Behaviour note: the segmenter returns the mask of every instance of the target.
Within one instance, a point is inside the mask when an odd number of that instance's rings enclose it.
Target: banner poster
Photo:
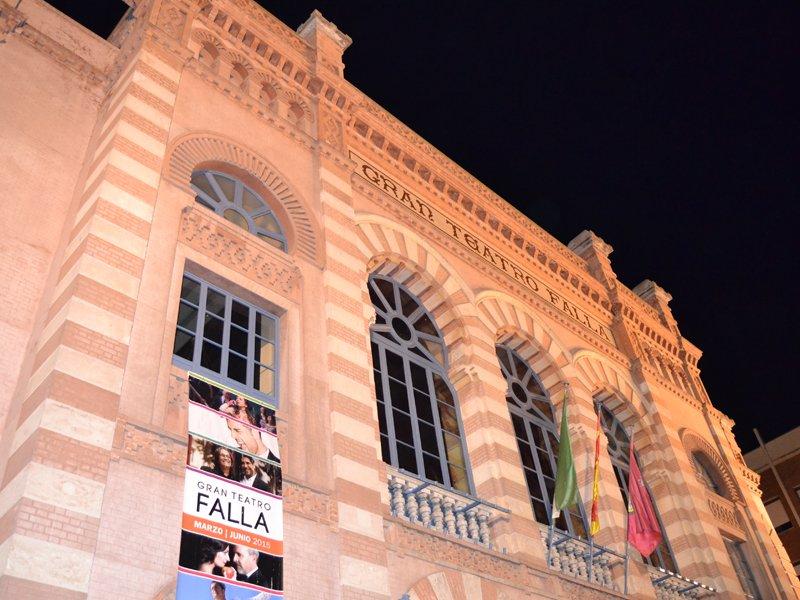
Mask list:
[[[189,374],[188,441],[176,600],[277,600],[283,598],[283,544],[282,477],[274,407],[197,375]]]

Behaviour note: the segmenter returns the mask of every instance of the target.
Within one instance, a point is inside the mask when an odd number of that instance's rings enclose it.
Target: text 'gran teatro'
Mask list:
[[[140,0],[105,41],[40,0],[0,1],[0,129],[3,133],[2,270],[0,333],[0,469],[0,597],[25,599],[514,600],[541,598],[800,598],[800,585],[761,502],[758,476],[746,467],[731,432],[732,422],[713,407],[700,379],[700,350],[681,335],[664,290],[648,279],[631,290],[618,282],[610,262],[611,246],[586,230],[565,247],[346,81],[341,56],[352,40],[315,11],[295,32],[251,0]],[[648,558],[625,548],[631,437],[662,541]],[[568,389],[568,429],[581,499],[552,520],[562,405]],[[600,424],[599,533],[588,542],[597,420]]]

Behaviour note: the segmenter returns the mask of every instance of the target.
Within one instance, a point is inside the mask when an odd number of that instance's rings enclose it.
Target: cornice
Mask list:
[[[0,2],[0,44],[7,43],[9,36],[18,36],[23,41],[44,55],[78,76],[78,84],[81,89],[94,93],[97,105],[99,104],[104,85],[107,81],[107,75],[95,67],[82,57],[31,25],[22,12],[4,2]]]
[[[407,184],[410,178],[416,189],[424,190],[424,193],[415,192],[427,202],[446,214],[454,216],[462,223],[469,223],[475,230],[499,245],[503,250],[517,259],[521,264],[532,268],[570,297],[576,298],[578,303],[589,306],[592,310],[611,320],[614,315],[611,304],[608,300],[602,285],[595,281],[592,282],[593,289],[573,277],[570,277],[568,272],[560,268],[560,264],[548,258],[543,252],[537,252],[533,255],[512,244],[486,221],[477,219],[460,205],[449,200],[427,183],[414,176],[399,180],[400,184],[412,190]],[[377,165],[388,165],[403,172],[403,167],[386,155],[379,153],[362,139],[349,140],[358,144],[358,150],[374,156]]]
[[[625,368],[630,368],[630,362],[623,353],[597,336],[592,334],[572,320],[565,317],[563,313],[522,286],[515,283],[509,278],[434,228],[415,218],[384,193],[368,185],[354,174],[351,178],[351,184],[354,190],[365,196],[392,216],[395,220],[413,229],[427,239],[435,240],[437,245],[446,249],[479,271],[496,284],[497,288],[510,293],[578,336],[593,347],[599,350]]]

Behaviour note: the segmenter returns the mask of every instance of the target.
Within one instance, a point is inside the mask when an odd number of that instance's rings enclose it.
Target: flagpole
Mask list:
[[[629,560],[629,536],[630,514],[632,511],[630,496],[630,489],[628,489],[628,495],[625,519],[626,524],[625,547],[624,579],[624,594],[628,595],[628,582]],[[628,432],[629,444],[632,444],[633,427],[631,427]]]
[[[550,524],[548,532],[547,557],[547,568],[550,569],[551,567],[551,553],[552,543],[554,531],[554,524],[555,518],[553,514],[555,511],[555,499],[553,502],[550,518]]]

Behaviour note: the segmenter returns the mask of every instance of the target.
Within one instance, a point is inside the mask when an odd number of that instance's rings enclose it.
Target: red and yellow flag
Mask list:
[[[593,536],[597,534],[600,528],[599,515],[599,491],[600,469],[599,463],[600,457],[600,443],[601,427],[599,409],[597,413],[595,443],[594,470],[593,477],[592,500],[590,526],[590,535]]]

